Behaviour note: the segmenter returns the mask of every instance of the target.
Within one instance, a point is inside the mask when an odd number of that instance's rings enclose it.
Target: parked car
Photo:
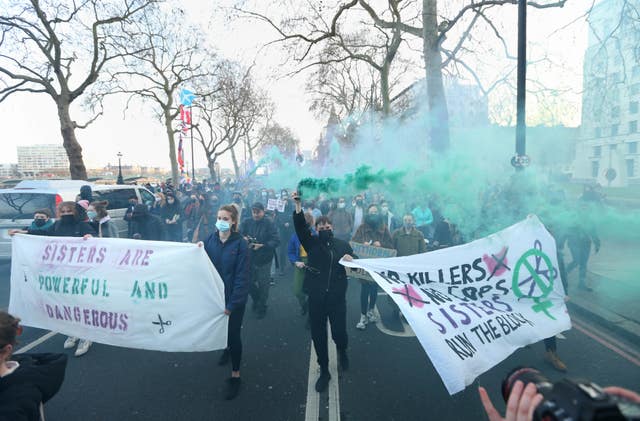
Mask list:
[[[123,220],[129,198],[133,195],[137,196],[139,203],[144,203],[151,207],[155,200],[154,195],[144,187],[135,185],[99,185],[84,181],[74,180],[26,180],[19,183],[13,189],[0,189],[0,259],[9,259],[11,255],[11,238],[7,232],[12,229],[21,229],[32,223],[34,210],[45,208],[50,209],[53,215],[58,204],[63,201],[75,201],[82,185],[90,185],[93,191],[94,200],[107,200],[109,204],[107,209],[118,230],[120,237],[127,237],[127,222]]]

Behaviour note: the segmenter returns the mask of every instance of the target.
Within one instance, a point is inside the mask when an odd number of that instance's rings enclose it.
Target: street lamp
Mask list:
[[[122,173],[121,161],[122,153],[120,152],[117,153],[118,161],[118,171],[117,184],[120,185],[124,184]]]

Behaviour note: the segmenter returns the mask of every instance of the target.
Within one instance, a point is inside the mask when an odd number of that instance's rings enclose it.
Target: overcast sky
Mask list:
[[[110,100],[102,117],[87,129],[75,131],[84,151],[85,163],[91,168],[103,166],[109,163],[117,163],[116,153],[123,152],[123,163],[169,167],[167,142],[162,123],[154,119],[151,111],[138,107],[129,110],[123,120],[123,103],[119,100]],[[532,10],[529,14],[529,35],[533,48],[544,49],[551,56],[565,63],[570,63],[571,72],[558,69],[556,74],[546,74],[552,84],[554,80],[565,86],[572,86],[571,101],[579,105],[582,76],[581,69],[587,34],[587,25],[582,19],[562,30],[554,32],[579,16],[589,2],[585,0],[570,0],[563,10],[551,9],[544,12]],[[16,146],[47,143],[62,143],[54,102],[44,94],[18,94],[0,104],[0,124],[6,128],[2,140],[3,152],[0,163],[17,163]],[[304,75],[295,78],[271,79],[273,69],[280,62],[274,53],[273,57],[258,56],[256,75],[267,87],[277,107],[277,119],[280,124],[291,127],[302,141],[303,149],[313,149],[325,121],[316,121],[308,109],[309,105],[303,90]],[[213,24],[207,25],[208,35],[223,56],[245,62],[256,60],[257,49],[263,42],[274,38],[275,34],[267,28],[246,20],[232,25],[216,19]],[[182,0],[181,5],[202,23],[206,22],[213,13],[209,6],[212,2],[193,0]],[[509,6],[504,12],[505,19],[512,21],[514,32],[506,36],[515,48],[515,7]],[[566,116],[566,125],[579,125],[579,106],[572,116]],[[205,167],[206,161],[196,142],[196,167]],[[186,157],[190,159],[190,151],[187,146]],[[82,122],[78,115],[74,113],[73,117]],[[228,162],[223,162],[223,166],[229,166]]]

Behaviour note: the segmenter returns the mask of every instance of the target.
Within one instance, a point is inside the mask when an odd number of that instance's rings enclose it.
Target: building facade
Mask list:
[[[589,37],[584,63],[582,114],[582,124],[576,146],[576,156],[573,167],[573,180],[594,182],[607,186],[626,186],[632,184],[640,184],[640,156],[639,152],[640,136],[638,129],[640,117],[639,107],[640,99],[640,21],[637,17],[637,11],[640,6],[640,0],[603,0],[594,7],[589,19]]]
[[[16,177],[18,174],[18,168],[17,164],[0,164],[0,178],[9,178]]]
[[[18,166],[18,171],[25,177],[36,177],[42,174],[51,173],[58,175],[64,173],[68,173],[69,169],[69,161],[64,147],[60,145],[46,144],[41,145],[17,146]]]

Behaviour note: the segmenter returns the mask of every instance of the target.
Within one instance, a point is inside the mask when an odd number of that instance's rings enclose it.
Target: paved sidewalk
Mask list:
[[[587,284],[593,288],[593,292],[583,291],[577,288],[577,268],[568,276],[570,300],[568,304],[570,309],[589,317],[633,341],[640,343],[640,242],[631,243],[607,242],[603,241],[600,252],[596,254],[592,253],[588,266]],[[572,260],[569,251],[565,249],[565,262],[568,263]]]

